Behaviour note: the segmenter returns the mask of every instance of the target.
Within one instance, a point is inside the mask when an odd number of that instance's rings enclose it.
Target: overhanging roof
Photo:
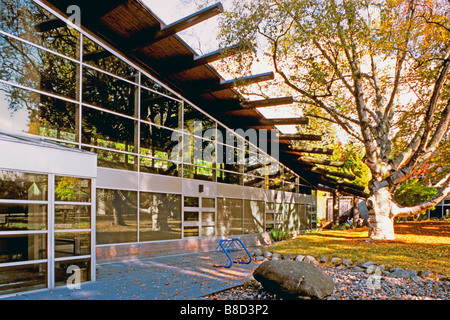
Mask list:
[[[226,80],[208,63],[220,57],[221,51],[199,57],[176,33],[198,22],[220,13],[222,9],[220,4],[216,4],[166,26],[149,8],[137,0],[111,0],[107,1],[89,0],[43,0],[43,2],[57,11],[62,15],[67,17],[66,10],[70,5],[77,5],[81,10],[81,23],[84,30],[98,37],[132,61],[212,116],[232,129],[251,127],[270,130],[275,128],[276,121],[270,121],[254,108],[258,103],[248,103],[234,87],[240,83],[233,80]],[[341,192],[362,197],[368,197],[358,186],[336,180],[320,172],[314,171],[315,164],[297,161],[302,152],[289,150],[292,137],[281,137],[280,142],[281,151],[279,160],[317,188],[332,188]],[[262,81],[273,78],[273,73],[269,72],[264,74],[252,76],[246,79],[246,83]],[[291,97],[269,100],[270,105],[293,102]],[[260,105],[267,104],[267,101],[260,101]],[[303,119],[297,119],[302,123]]]

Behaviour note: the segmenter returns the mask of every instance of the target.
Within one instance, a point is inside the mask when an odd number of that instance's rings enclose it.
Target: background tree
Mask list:
[[[234,57],[239,65],[234,71],[245,74],[256,60],[257,52],[265,52],[279,77],[278,83],[288,87],[296,100],[307,106],[312,105],[326,111],[326,120],[338,124],[345,133],[363,146],[364,150],[363,160],[371,172],[371,179],[368,185],[370,196],[367,201],[370,223],[369,236],[378,239],[394,239],[393,221],[395,217],[414,215],[437,204],[450,192],[450,175],[445,175],[438,184],[436,195],[421,204],[408,207],[399,205],[393,197],[396,187],[409,179],[432,159],[447,135],[450,118],[450,88],[448,78],[450,63],[450,3],[446,0],[431,1],[425,0],[356,1],[312,0],[256,0],[252,1],[235,1],[233,12],[226,13],[222,21],[221,41],[224,46],[239,41],[253,48],[252,55],[241,54]],[[223,67],[237,65],[230,62]]]

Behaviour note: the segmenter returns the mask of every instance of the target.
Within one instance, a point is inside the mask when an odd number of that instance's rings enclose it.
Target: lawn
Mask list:
[[[272,252],[311,255],[317,258],[324,256],[330,258],[334,257],[347,258],[353,261],[372,261],[377,264],[383,264],[387,267],[399,267],[412,270],[421,271],[429,270],[438,273],[450,276],[450,222],[438,221],[418,221],[412,222],[396,223],[395,228],[396,239],[391,241],[375,241],[368,238],[368,227],[344,230],[325,230],[318,232],[314,232],[299,236],[294,239],[283,241],[267,247],[264,249]]]

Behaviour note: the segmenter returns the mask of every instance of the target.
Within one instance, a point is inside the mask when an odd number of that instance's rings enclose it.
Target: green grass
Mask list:
[[[329,258],[336,257],[351,259],[353,261],[372,261],[377,264],[383,264],[387,267],[399,267],[419,271],[429,270],[438,273],[450,276],[450,222],[431,222],[416,222],[400,223],[395,226],[396,239],[392,241],[374,241],[368,238],[368,227],[344,230],[325,230],[321,232],[313,232],[302,235],[290,240],[286,240],[264,248],[272,252],[309,255],[319,258],[325,256]]]

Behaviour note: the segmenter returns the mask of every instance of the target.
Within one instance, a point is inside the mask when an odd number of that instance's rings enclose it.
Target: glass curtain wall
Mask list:
[[[64,23],[57,27],[43,29],[41,22],[58,19],[55,15],[31,0],[0,0],[0,95],[0,122],[3,129],[24,132],[45,137],[49,140],[97,153],[99,167],[245,186],[256,188],[311,193],[311,188],[300,184],[300,177],[247,141],[249,136],[238,135],[201,111],[195,106],[166,88],[142,71],[117,55],[101,56],[95,53],[106,49],[99,42],[80,30]],[[182,216],[181,195],[148,194],[139,190],[121,190],[99,189],[97,197],[97,244],[107,244],[182,238]],[[261,203],[256,204],[237,199],[217,200],[216,207],[227,208],[214,217],[218,234],[239,234],[261,229],[261,224],[278,223],[276,217],[267,220],[261,219]],[[67,205],[61,202],[58,209],[62,216],[64,212],[80,216],[79,229],[83,226],[83,204]],[[212,234],[211,222],[204,222],[202,234]],[[67,239],[82,243],[84,234],[80,233]],[[158,213],[160,204],[172,207]],[[45,210],[34,207],[28,210]]]

